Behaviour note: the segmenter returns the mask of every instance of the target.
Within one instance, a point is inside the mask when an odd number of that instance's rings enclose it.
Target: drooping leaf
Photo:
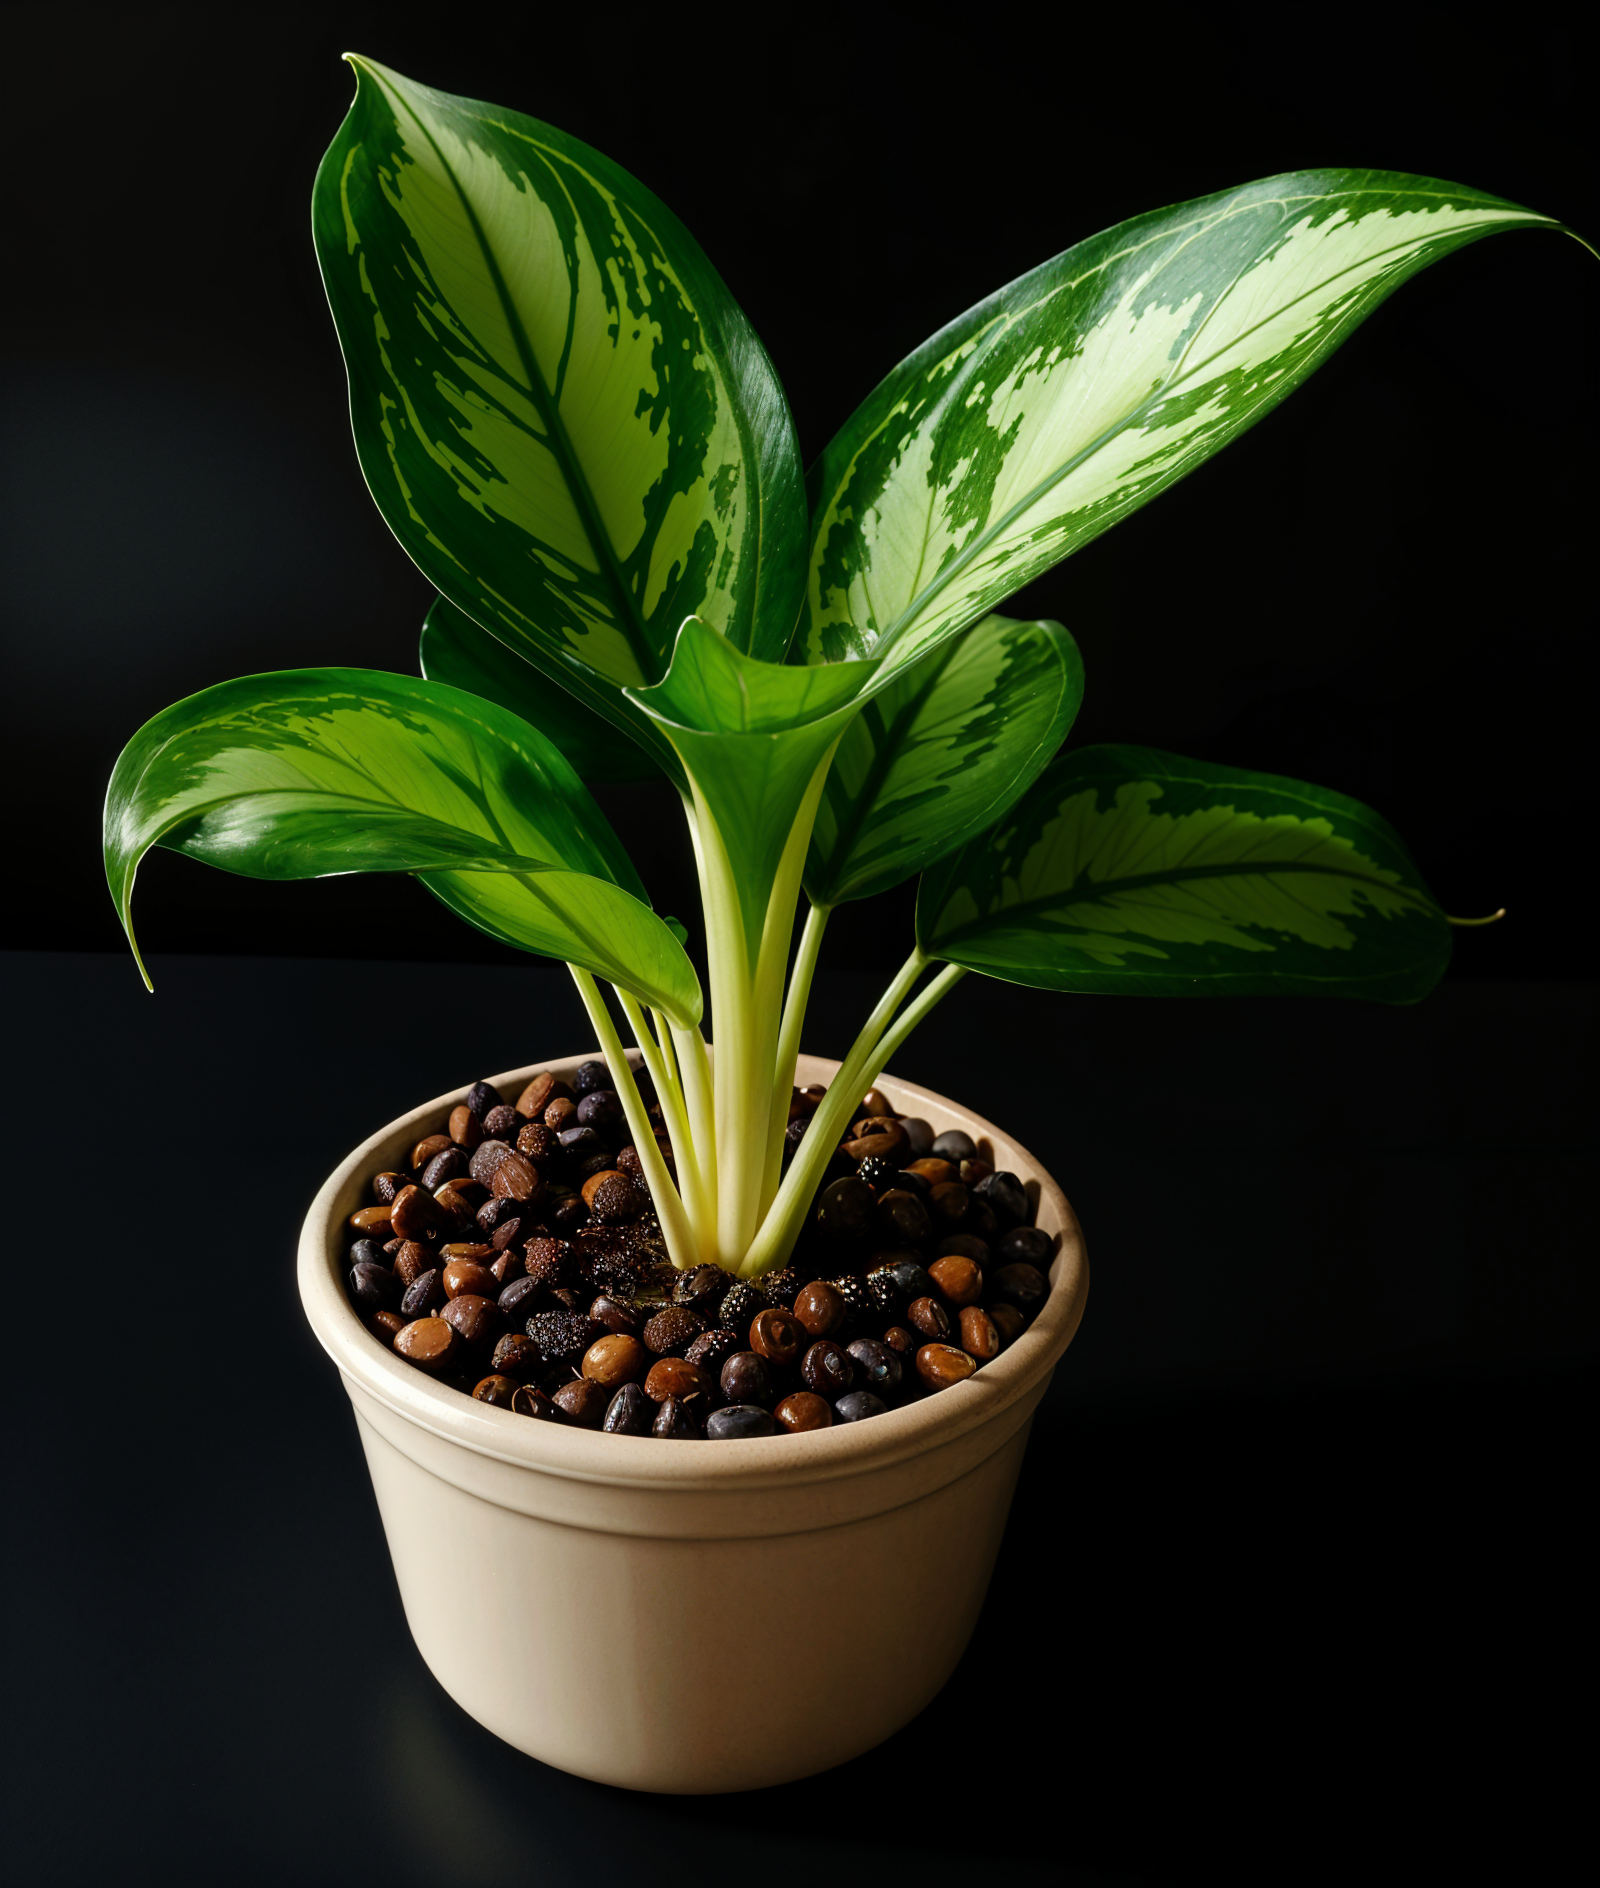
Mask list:
[[[687,230],[644,188],[599,152],[523,114],[434,91],[356,57],[357,96],[317,175],[312,218],[322,272],[347,363],[356,445],[371,492],[398,539],[445,596],[654,752],[660,740],[618,691],[660,679],[684,615],[696,610],[739,649],[781,656],[796,620],[803,577],[806,520],[792,423],[781,388],[753,330]]]
[[[861,691],[873,675],[873,664],[854,662],[808,668],[759,661],[740,652],[693,617],[684,624],[667,677],[655,688],[629,692],[680,754],[704,814],[712,820],[732,866],[747,950],[753,966],[777,868],[818,767],[859,707]]]
[[[616,725],[585,708],[571,693],[441,597],[430,608],[419,643],[419,663],[424,677],[473,693],[507,708],[545,735],[585,780],[620,781],[659,777],[659,764]]]
[[[173,705],[145,725],[122,752],[113,774],[103,819],[108,882],[132,944],[130,902],[139,861],[154,843],[253,878],[288,879],[365,871],[416,872],[459,910],[510,945],[582,964],[683,1021],[699,1017],[698,982],[675,936],[649,908],[643,886],[599,808],[563,756],[535,730],[496,704],[438,683],[369,670],[290,670],[229,681]]]
[[[1083,666],[1075,641],[1060,624],[991,615],[894,674],[845,729],[823,787],[805,873],[806,893],[813,903],[828,906],[873,895],[904,881],[988,826],[1020,794],[1060,746],[1082,700]]]
[[[1449,925],[1389,823],[1360,803],[1320,787],[1132,747],[1105,745],[1059,756],[996,827],[929,870],[918,889],[918,944],[929,954],[1005,980],[1041,988],[1171,995],[1295,993],[1412,1001],[1426,994],[1443,974],[1450,952]]]
[[[1073,247],[995,294],[933,336],[868,396],[810,473],[813,543],[806,611],[794,656],[812,662],[878,654],[890,669],[918,656],[1156,495],[1249,427],[1305,379],[1393,289],[1432,261],[1483,236],[1514,227],[1561,227],[1519,206],[1445,182],[1393,173],[1322,171],[1280,176],[1132,219]]]

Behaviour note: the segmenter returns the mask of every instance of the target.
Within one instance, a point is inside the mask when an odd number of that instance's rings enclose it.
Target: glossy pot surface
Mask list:
[[[732,1442],[637,1439],[538,1423],[435,1384],[368,1333],[348,1301],[342,1277],[348,1214],[369,1202],[370,1175],[401,1166],[412,1143],[438,1127],[465,1089],[416,1108],[356,1148],[321,1189],[304,1223],[297,1263],[302,1300],[316,1336],[340,1369],[366,1454],[408,1622],[423,1659],[454,1700],[496,1735],[538,1759],[590,1779],[653,1792],[704,1793],[750,1789],[813,1775],[871,1748],[913,1718],[942,1687],[964,1650],[983,1603],[1035,1408],[1081,1317],[1089,1279],[1083,1238],[1067,1199],[1039,1164],[1007,1134],[945,1099],[885,1074],[877,1083],[903,1114],[965,1131],[1036,1198],[1036,1223],[1058,1237],[1048,1301],[1024,1334],[969,1380],[875,1419],[806,1434]],[[512,1096],[541,1068],[568,1075],[593,1051],[493,1077]],[[797,1083],[829,1082],[838,1064],[801,1056]]]

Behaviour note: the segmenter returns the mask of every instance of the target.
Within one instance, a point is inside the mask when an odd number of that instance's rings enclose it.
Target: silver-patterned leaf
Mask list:
[[[1064,252],[961,316],[895,369],[848,422],[812,471],[813,549],[800,651],[809,662],[884,655],[883,675],[965,625],[1184,475],[1259,419],[1316,368],[1366,315],[1411,274],[1462,245],[1510,227],[1561,227],[1516,205],[1441,181],[1389,173],[1328,171],[1281,176],[1136,218]]]

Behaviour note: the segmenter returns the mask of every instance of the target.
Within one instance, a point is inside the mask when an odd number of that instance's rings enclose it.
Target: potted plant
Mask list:
[[[889,374],[804,477],[782,388],[754,333],[689,234],[647,191],[597,152],[521,114],[440,94],[358,58],[356,99],[316,178],[313,231],[348,370],[357,452],[382,515],[440,593],[423,629],[420,679],[351,669],[243,677],[177,703],[134,735],[113,773],[104,820],[108,879],[130,939],[133,876],[151,844],[264,878],[409,871],[466,920],[511,946],[567,961],[588,1010],[672,1264],[758,1280],[787,1264],[864,1099],[986,1144],[1054,1244],[1049,1301],[1022,1337],[943,1396],[838,1428],[688,1446],[535,1421],[437,1385],[386,1349],[343,1296],[349,1215],[466,1091],[389,1124],[335,1171],[307,1219],[300,1278],[309,1315],[351,1390],[414,1633],[438,1675],[471,1712],[518,1745],[589,1776],[667,1790],[747,1787],[810,1773],[879,1741],[931,1697],[960,1653],[981,1600],[1033,1409],[1080,1316],[1088,1276],[1076,1220],[1046,1172],[998,1128],[884,1074],[905,1036],[969,971],[1059,992],[1328,994],[1412,1002],[1444,972],[1451,923],[1383,818],[1333,790],[1128,746],[1059,751],[1082,696],[1082,663],[1065,628],[996,614],[1010,593],[1180,478],[1278,403],[1399,283],[1479,236],[1554,222],[1473,189],[1389,172],[1297,172],[1135,218],[1056,256],[943,329]],[[801,1056],[806,1001],[830,911],[921,874],[912,948],[840,1065]],[[680,797],[696,851],[715,1056],[684,926],[660,916],[584,781],[648,778]],[[773,1651],[768,1612],[695,1615],[694,1592],[740,1592],[817,1627]],[[437,1624],[466,1583],[483,1599],[482,1631],[440,1636]],[[586,1702],[572,1661],[604,1632],[616,1655]],[[830,1676],[845,1644],[863,1699],[843,1711]],[[495,1082],[574,1076],[583,1057],[556,1056]],[[796,1088],[824,1089],[797,1134]],[[637,1046],[640,1085],[604,986]]]

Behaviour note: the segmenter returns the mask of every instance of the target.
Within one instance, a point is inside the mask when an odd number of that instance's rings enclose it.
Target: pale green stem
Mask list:
[[[697,1167],[707,1202],[708,1217],[714,1222],[714,1205],[718,1195],[718,1171],[714,1108],[714,1077],[703,1038],[698,1030],[673,1028],[671,1032],[677,1055],[686,1113],[695,1150]],[[710,1258],[715,1260],[714,1241]]]
[[[741,1269],[742,1275],[753,1278],[788,1256],[822,1172],[872,1081],[875,1054],[889,1022],[931,959],[914,949],[867,1021],[813,1117]],[[924,992],[908,1014],[919,1020],[931,1006]],[[942,995],[954,980],[941,976],[928,989]],[[910,1031],[896,1025],[898,1043]]]
[[[598,1036],[603,1058],[612,1072],[671,1260],[680,1269],[689,1269],[699,1262],[695,1238],[684,1206],[661,1155],[627,1058],[609,1011],[591,973],[569,963],[570,970]]]
[[[779,1037],[773,1087],[762,1198],[763,1214],[771,1206],[780,1181],[782,1153],[806,1008],[823,935],[832,907],[813,905],[809,909],[790,978]]]
[[[654,1026],[654,1031],[671,1086],[682,1106],[682,1090],[668,1021],[663,1011],[652,1007],[649,1013]]]
[[[715,1215],[704,1193],[693,1142],[679,1092],[638,1001],[628,992],[618,988],[617,993],[657,1090],[677,1168],[679,1190],[694,1231],[696,1245],[705,1260],[715,1249]]]

